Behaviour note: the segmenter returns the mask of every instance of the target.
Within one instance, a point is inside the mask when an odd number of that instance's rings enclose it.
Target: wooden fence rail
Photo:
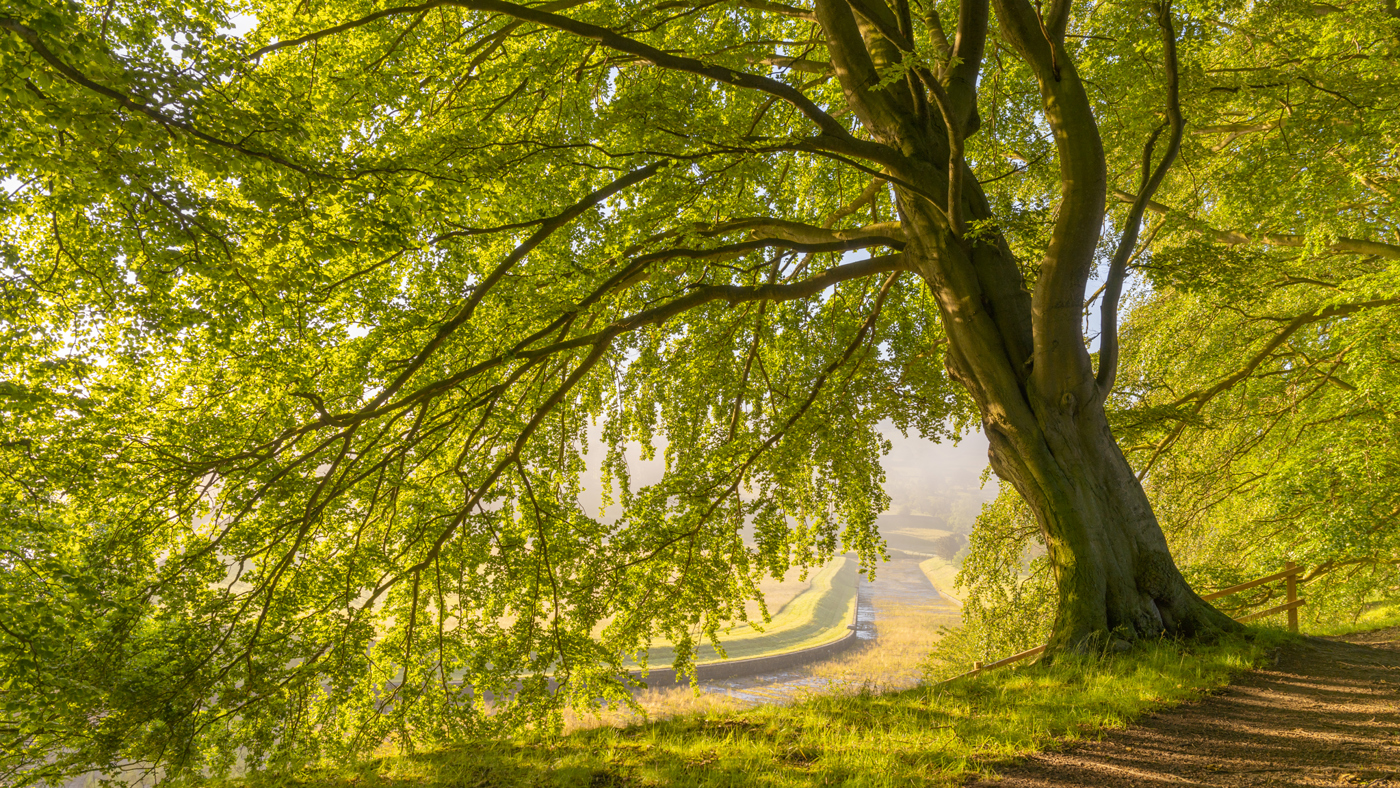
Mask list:
[[[1299,631],[1297,611],[1307,600],[1297,595],[1298,580],[1304,569],[1289,560],[1282,571],[1202,596],[1201,600],[1210,601],[1281,580],[1286,580],[1286,603],[1234,619],[1242,623],[1284,612],[1288,612],[1288,626],[1290,631],[1295,633]],[[1033,657],[1043,652],[1047,646],[1042,645],[990,663],[974,662],[973,670],[944,680],[940,684],[971,676]]]

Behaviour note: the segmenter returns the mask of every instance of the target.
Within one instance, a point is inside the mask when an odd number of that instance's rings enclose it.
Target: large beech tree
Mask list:
[[[740,616],[760,577],[854,548],[872,570],[879,555],[881,420],[937,437],[976,418],[991,442],[991,467],[1025,499],[1047,544],[1060,596],[1052,650],[1231,627],[1184,582],[1137,477],[1114,440],[1104,411],[1118,366],[1117,311],[1147,211],[1230,212],[1251,167],[1229,156],[1234,138],[1296,126],[1313,174],[1381,159],[1322,144],[1352,90],[1380,91],[1395,58],[1395,5],[1033,3],[1026,0],[604,3],[435,0],[406,6],[357,2],[48,4],[19,0],[0,11],[5,199],[4,569],[7,769],[31,778],[140,760],[178,773],[365,751],[394,731],[410,740],[473,734],[559,707],[625,697],[622,670],[658,636],[688,648]],[[1364,212],[1300,229],[1286,207],[1254,216],[1226,242],[1336,246],[1360,255],[1391,255]],[[624,452],[634,442],[665,455],[663,480],[634,490]],[[610,518],[592,517],[579,501],[586,458],[600,457]],[[1085,300],[1097,271],[1103,275],[1097,357],[1086,344]],[[1311,50],[1288,52],[1299,29]]]

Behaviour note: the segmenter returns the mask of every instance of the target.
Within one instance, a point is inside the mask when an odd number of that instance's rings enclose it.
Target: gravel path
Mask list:
[[[983,788],[1067,788],[1071,786],[1206,786],[1226,788],[1249,786],[1341,786],[1400,787],[1400,627],[1342,638],[1311,638],[1280,650],[1273,664],[1251,672],[1209,698],[1145,717],[1127,729],[1106,734],[1103,739],[1060,752],[1038,754],[1002,771],[1002,779],[973,782]]]

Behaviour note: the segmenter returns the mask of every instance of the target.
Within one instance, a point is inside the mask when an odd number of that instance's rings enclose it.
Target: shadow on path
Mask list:
[[[1369,786],[1373,788],[1400,788],[1400,628],[1342,638],[1312,638],[1280,650],[1273,665],[1252,671],[1212,697],[1142,718],[1129,729],[1107,733],[1101,741],[1078,745],[1066,751],[1039,754],[1001,770],[1002,779],[979,780],[971,785],[987,788],[1067,788],[1071,786],[1220,786]]]

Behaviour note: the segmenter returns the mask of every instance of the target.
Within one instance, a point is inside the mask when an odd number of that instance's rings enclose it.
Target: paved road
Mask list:
[[[741,701],[758,703],[789,702],[807,693],[857,688],[863,685],[884,689],[897,689],[915,685],[920,677],[918,665],[937,635],[939,625],[957,623],[958,605],[940,595],[920,569],[916,558],[897,558],[877,567],[877,579],[872,582],[862,577],[858,582],[857,635],[864,643],[849,652],[829,660],[789,670],[741,678],[701,681],[701,691],[725,695]]]

